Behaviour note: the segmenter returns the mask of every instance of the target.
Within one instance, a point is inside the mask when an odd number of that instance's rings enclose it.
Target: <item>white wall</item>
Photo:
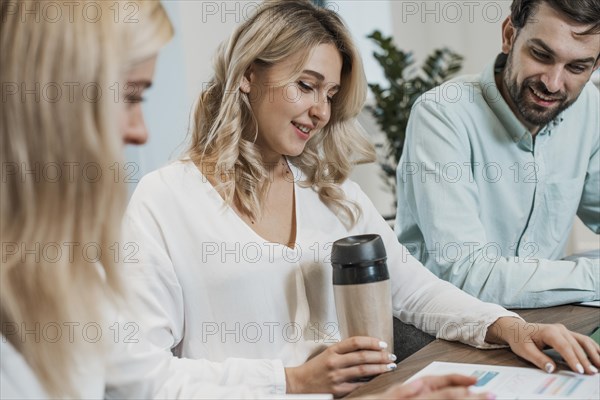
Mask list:
[[[128,161],[135,163],[137,170],[135,176],[135,180],[179,157],[184,150],[188,131],[189,119],[193,104],[204,84],[208,82],[212,73],[212,58],[219,44],[227,38],[236,25],[246,15],[251,11],[247,4],[243,5],[238,2],[223,2],[192,0],[162,0],[175,28],[175,35],[172,41],[161,51],[157,65],[153,88],[148,91],[147,101],[144,105],[144,113],[150,133],[149,142],[143,147],[128,147],[126,153]],[[130,190],[136,188],[133,181]],[[124,172],[131,172],[130,168]]]
[[[403,49],[413,50],[417,59],[422,60],[435,48],[447,47],[466,57],[462,72],[467,74],[478,73],[500,52],[501,40],[501,23],[509,14],[511,0],[481,1],[413,1],[397,0],[391,1],[394,20],[394,34],[398,45]]]
[[[235,1],[203,1],[199,0],[189,1],[175,1],[179,6],[181,17],[180,29],[182,33],[182,44],[185,49],[185,74],[187,85],[187,93],[190,103],[194,100],[212,76],[213,66],[212,61],[219,44],[226,40],[237,25],[247,18],[260,2],[254,1],[239,2]]]

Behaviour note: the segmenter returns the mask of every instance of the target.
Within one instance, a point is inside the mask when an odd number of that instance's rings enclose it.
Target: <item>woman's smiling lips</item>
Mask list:
[[[309,126],[292,121],[291,123],[296,133],[299,137],[300,139],[304,140],[308,140],[309,137],[311,132],[314,128],[313,126]]]

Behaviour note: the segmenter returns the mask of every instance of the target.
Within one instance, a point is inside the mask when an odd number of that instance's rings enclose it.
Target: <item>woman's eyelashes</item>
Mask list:
[[[147,82],[128,82],[124,88],[124,102],[131,106],[141,103],[145,101],[144,95],[146,91],[151,84]]]
[[[144,97],[140,96],[126,96],[125,101],[126,103],[130,104],[141,103],[145,101],[146,100]]]
[[[301,91],[308,92],[313,91],[314,89],[312,85],[303,81],[299,81],[298,84],[298,86],[303,90]]]
[[[139,90],[133,90],[128,93],[125,94],[124,99],[125,104],[126,102],[127,107],[133,107],[142,103],[146,100],[144,96],[143,95],[143,90],[137,89]]]
[[[311,84],[301,80],[297,82],[299,87],[304,93],[314,92],[318,88],[316,87]],[[326,98],[328,103],[331,103],[333,100],[334,95],[335,97],[335,93],[331,94],[328,94]]]

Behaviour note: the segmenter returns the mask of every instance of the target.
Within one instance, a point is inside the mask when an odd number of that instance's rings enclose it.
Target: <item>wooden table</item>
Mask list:
[[[436,340],[398,364],[398,368],[392,372],[381,375],[362,387],[351,393],[348,398],[380,392],[395,383],[403,382],[432,362],[438,361],[523,367],[534,367],[530,363],[518,357],[508,349],[480,350],[460,343],[441,340]],[[585,334],[589,334],[600,325],[600,308],[568,305],[543,309],[514,310],[528,322],[547,323],[561,323],[571,330]]]

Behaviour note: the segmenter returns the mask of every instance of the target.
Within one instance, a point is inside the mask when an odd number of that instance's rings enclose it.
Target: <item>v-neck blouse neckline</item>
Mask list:
[[[287,244],[267,240],[254,230],[249,224],[245,222],[239,214],[234,210],[232,206],[228,205],[216,189],[209,180],[192,160],[188,159],[181,160],[189,165],[200,180],[200,183],[208,187],[207,193],[209,193],[217,204],[218,203],[220,209],[225,209],[227,213],[231,215],[237,223],[243,225],[244,229],[248,231],[257,239],[265,243],[272,243],[286,248],[286,251],[295,252],[297,251],[298,237],[300,230],[300,214],[298,204],[298,196],[297,192],[298,186],[296,183],[297,177],[300,170],[290,163],[288,159],[284,157],[289,168],[294,178],[292,183],[293,185],[294,207],[293,212],[295,219],[294,247],[291,247]]]

